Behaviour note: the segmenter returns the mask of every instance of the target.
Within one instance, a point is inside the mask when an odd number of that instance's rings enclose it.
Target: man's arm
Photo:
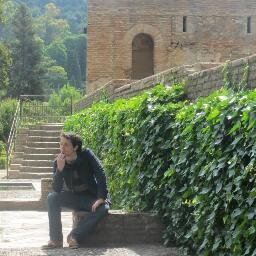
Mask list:
[[[96,179],[97,187],[97,197],[98,199],[102,199],[102,202],[104,202],[108,195],[108,191],[106,182],[106,178],[104,170],[99,160],[92,151],[93,150],[87,149],[86,151],[89,161],[90,164],[93,169],[94,174]]]
[[[63,186],[63,172],[60,172],[57,168],[57,161],[54,161],[53,170],[53,180],[52,187],[55,192],[60,192],[62,190]]]

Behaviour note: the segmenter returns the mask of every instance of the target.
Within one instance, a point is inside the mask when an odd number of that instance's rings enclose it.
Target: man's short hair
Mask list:
[[[82,140],[80,136],[72,132],[62,132],[60,136],[61,137],[63,137],[67,139],[72,143],[73,147],[79,146],[78,147],[76,151],[77,154],[81,153],[82,149]]]

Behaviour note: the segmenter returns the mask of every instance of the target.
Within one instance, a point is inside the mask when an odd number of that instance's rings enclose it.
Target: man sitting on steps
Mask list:
[[[89,212],[88,217],[81,221],[78,226],[71,231],[67,238],[68,243],[70,248],[78,248],[81,241],[109,211],[108,192],[106,182],[106,177],[104,171],[100,162],[93,152],[89,149],[82,151],[82,141],[80,137],[72,133],[62,133],[60,137],[60,153],[54,161],[53,192],[48,194],[47,203],[49,222],[49,233],[50,239],[47,245],[42,246],[43,249],[53,249],[63,247],[63,241],[61,217],[61,208],[63,207],[78,210],[84,210]]]

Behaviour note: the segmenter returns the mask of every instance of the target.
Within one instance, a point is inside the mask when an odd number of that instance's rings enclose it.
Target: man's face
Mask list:
[[[60,140],[60,144],[59,142],[60,148],[61,153],[65,155],[67,157],[68,155],[68,157],[73,155],[77,153],[76,152],[77,146],[73,147],[73,146],[70,140],[65,138],[66,137],[61,137]]]

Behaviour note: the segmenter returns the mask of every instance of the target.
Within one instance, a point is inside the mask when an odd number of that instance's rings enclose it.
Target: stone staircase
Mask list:
[[[16,136],[14,153],[11,162],[9,174],[9,178],[14,179],[38,179],[43,178],[52,177],[52,164],[54,159],[56,155],[59,151],[59,137],[63,124],[59,123],[50,123],[36,126],[32,126],[28,128],[20,128]]]

